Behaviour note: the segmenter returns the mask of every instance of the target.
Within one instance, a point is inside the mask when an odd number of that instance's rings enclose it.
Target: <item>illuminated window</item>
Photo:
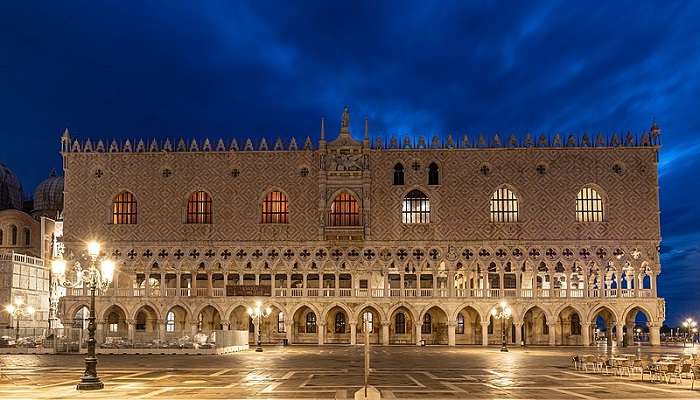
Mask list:
[[[367,311],[363,313],[363,324],[367,324],[369,329],[369,333],[373,333],[374,332],[373,327],[373,316],[372,312],[368,311]],[[363,325],[363,329],[364,331],[364,327]]]
[[[306,314],[306,323],[305,327],[306,329],[305,333],[316,333],[316,317],[314,313],[310,312]]]
[[[401,163],[397,163],[394,168],[393,181],[393,185],[404,185],[404,168],[402,164]]]
[[[584,187],[578,193],[576,201],[576,220],[579,222],[603,222],[603,202],[599,193],[594,189],[590,187]]]
[[[428,185],[439,185],[439,168],[437,164],[433,162],[429,165],[428,174]]]
[[[396,314],[395,319],[395,333],[398,334],[405,334],[406,332],[406,322],[404,313],[400,312]]]
[[[346,323],[345,316],[343,312],[337,312],[335,316],[335,327],[334,332],[337,334],[344,334],[346,329]]]
[[[270,191],[264,198],[262,206],[262,214],[261,223],[279,223],[284,224],[288,223],[288,200],[286,195],[279,191]]]
[[[464,334],[465,330],[464,315],[460,312],[457,316],[456,334]]]
[[[201,191],[196,192],[192,193],[188,202],[187,209],[187,223],[192,224],[212,224],[212,200],[208,193]]]
[[[280,333],[286,333],[285,318],[284,314],[283,312],[279,312],[277,318],[277,327],[278,325],[277,332]]]
[[[432,318],[430,313],[426,313],[424,316],[423,320],[422,329],[422,333],[426,333],[428,334],[432,333]]]
[[[510,190],[506,188],[500,188],[493,193],[490,202],[490,216],[491,222],[518,222],[518,200],[515,194]]]
[[[116,195],[113,201],[112,210],[112,224],[137,224],[137,203],[134,195],[131,192],[125,191]]]
[[[328,224],[331,226],[360,226],[360,218],[359,205],[356,199],[348,193],[341,193],[336,196],[331,205],[329,213]]]
[[[413,224],[430,223],[430,207],[429,198],[422,192],[416,189],[408,193],[403,199],[402,214],[402,222],[405,224]]]
[[[174,332],[175,330],[175,316],[174,312],[171,311],[167,313],[166,320],[166,332]]]

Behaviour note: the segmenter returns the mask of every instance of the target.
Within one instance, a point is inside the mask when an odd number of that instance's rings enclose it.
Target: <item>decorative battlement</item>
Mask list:
[[[376,137],[372,143],[369,139],[368,124],[365,119],[364,132],[364,139],[361,144],[353,140],[349,132],[349,109],[345,108],[340,132],[337,139],[329,144],[356,144],[361,147],[376,150],[471,149],[494,148],[605,148],[628,147],[655,147],[660,146],[661,129],[654,121],[649,130],[640,134],[629,132],[625,134],[614,133],[610,134],[598,133],[594,135],[588,133],[563,135],[557,132],[553,136],[543,133],[536,135],[527,132],[523,138],[513,133],[506,138],[497,133],[488,139],[482,132],[476,138],[464,133],[460,139],[456,139],[451,133],[444,138],[434,134],[428,144],[425,136],[404,135],[402,139],[393,135],[389,138]],[[188,141],[181,137],[177,141],[169,138],[159,141],[155,139],[127,139],[122,142],[113,139],[108,145],[101,139],[95,142],[89,138],[82,141],[72,138],[67,128],[63,134],[61,140],[63,154],[70,153],[144,153],[167,152],[215,152],[238,151],[310,151],[326,148],[325,135],[325,122],[322,118],[319,142],[314,144],[310,136],[307,136],[302,146],[298,145],[296,140],[293,136],[286,145],[279,136],[271,147],[264,136],[255,147],[251,138],[246,138],[241,147],[235,137],[227,142],[220,138],[215,143],[208,138],[200,142],[194,138]]]

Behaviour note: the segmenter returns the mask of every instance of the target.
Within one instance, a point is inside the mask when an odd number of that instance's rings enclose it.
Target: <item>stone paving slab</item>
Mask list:
[[[63,355],[0,355],[0,399],[138,399],[157,398],[180,399],[253,399],[258,398],[281,399],[350,399],[363,383],[362,347],[351,346],[294,346],[267,348],[264,353],[246,352],[221,356],[148,355],[144,356],[99,356],[98,369],[106,389],[96,392],[77,392],[75,387],[83,370],[83,356]],[[682,384],[641,383],[639,375],[624,377],[584,373],[571,368],[571,353],[590,353],[606,349],[517,348],[508,353],[474,347],[373,347],[370,383],[381,391],[383,398],[414,399],[489,399],[498,398],[521,399],[673,399],[700,398],[700,381],[696,391],[690,391],[688,379]],[[678,349],[653,349],[658,352],[667,353]],[[652,349],[635,349],[647,353]]]

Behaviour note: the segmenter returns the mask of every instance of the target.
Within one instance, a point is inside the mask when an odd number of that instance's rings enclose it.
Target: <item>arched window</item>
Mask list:
[[[286,195],[279,191],[272,191],[267,193],[263,201],[261,219],[261,223],[271,223],[284,224],[288,223],[288,199]]]
[[[192,193],[189,199],[187,207],[187,223],[192,224],[212,224],[212,199],[209,194],[203,191],[197,191]]]
[[[404,313],[400,312],[396,314],[395,319],[395,333],[398,334],[405,334],[406,332],[406,322]]]
[[[17,245],[18,228],[16,226],[12,225],[11,230],[11,244],[13,245]]]
[[[465,330],[465,325],[464,316],[461,312],[457,315],[457,319],[456,334],[464,334]]]
[[[249,333],[255,333],[255,325],[252,317],[249,316]]]
[[[343,312],[337,312],[335,316],[335,327],[334,332],[337,334],[344,334],[346,329],[346,323],[345,316]]]
[[[373,313],[369,311],[365,311],[363,314],[363,325],[366,323],[368,325],[369,333],[373,333],[374,332],[373,325]],[[363,332],[364,330],[364,325],[363,327]]]
[[[506,188],[501,188],[496,190],[491,197],[490,204],[490,216],[491,222],[518,222],[518,199],[512,191]]]
[[[146,313],[140,310],[136,317],[136,325],[135,329],[138,331],[145,331],[146,329]]]
[[[576,221],[581,222],[603,222],[603,203],[602,198],[596,190],[590,187],[583,187],[578,193],[576,201]]]
[[[415,189],[408,193],[403,199],[402,214],[402,222],[405,224],[425,224],[430,223],[430,205],[429,198],[422,191]]]
[[[306,333],[316,333],[316,317],[314,313],[310,312],[306,314]]]
[[[277,318],[277,332],[280,333],[286,333],[285,318],[285,316],[283,312],[279,312]]]
[[[131,192],[124,191],[114,196],[112,208],[112,224],[137,224],[137,203],[135,197]]]
[[[439,185],[439,168],[437,164],[433,162],[429,164],[428,177],[428,185]]]
[[[3,243],[4,235],[3,230],[0,229],[0,245],[4,244]]]
[[[23,231],[24,235],[25,246],[30,246],[31,242],[31,233],[29,229],[25,227]]]
[[[432,318],[430,313],[426,313],[423,318],[422,331],[422,333],[426,333],[428,334],[432,333]]]
[[[360,219],[359,206],[357,200],[349,193],[344,192],[337,195],[333,201],[330,208],[328,222],[329,226],[360,226]]]
[[[393,185],[404,185],[404,168],[402,164],[401,163],[397,163],[394,167],[393,181]]]
[[[494,321],[493,316],[490,316],[489,319],[489,323],[487,327],[487,334],[493,334],[494,332]]]
[[[175,316],[174,312],[171,311],[167,313],[166,318],[166,332],[175,332]]]
[[[118,331],[119,319],[119,315],[115,312],[111,312],[108,316],[107,321],[108,319],[108,331],[111,333],[117,333]]]
[[[581,333],[581,326],[579,314],[575,313],[571,315],[571,319],[570,334],[573,335],[580,335]]]

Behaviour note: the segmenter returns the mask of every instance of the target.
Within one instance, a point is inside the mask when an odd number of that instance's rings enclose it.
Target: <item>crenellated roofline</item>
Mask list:
[[[303,151],[324,150],[328,147],[361,147],[375,150],[458,149],[503,148],[606,148],[629,147],[660,147],[661,130],[654,121],[648,131],[636,135],[629,131],[625,134],[613,133],[609,134],[599,133],[594,135],[588,133],[563,135],[559,132],[552,135],[542,133],[535,135],[528,133],[520,137],[514,133],[502,138],[499,132],[488,138],[482,133],[475,136],[464,134],[457,141],[451,133],[444,138],[434,134],[428,144],[425,136],[392,136],[388,138],[376,137],[373,142],[369,141],[368,123],[365,118],[364,139],[362,143],[353,140],[349,132],[349,111],[346,106],[343,113],[341,128],[337,138],[333,141],[326,143],[324,122],[322,118],[319,141],[315,144],[308,135],[300,147],[293,136],[286,145],[279,136],[271,147],[263,136],[255,147],[253,139],[247,137],[241,147],[235,137],[229,141],[219,138],[215,143],[207,138],[200,142],[195,138],[188,140],[167,138],[162,140],[152,139],[127,139],[121,142],[114,139],[107,143],[100,139],[94,141],[88,137],[82,141],[72,137],[66,128],[61,138],[61,153],[144,153],[167,152],[215,152],[238,151]]]

